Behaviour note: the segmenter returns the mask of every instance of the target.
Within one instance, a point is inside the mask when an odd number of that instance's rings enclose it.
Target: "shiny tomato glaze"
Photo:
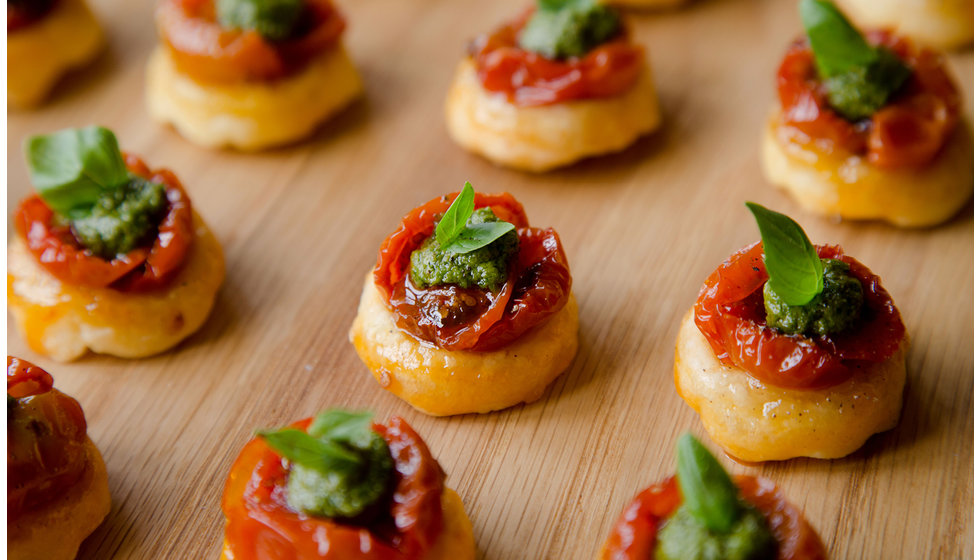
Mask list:
[[[583,56],[564,60],[553,60],[539,54],[521,49],[518,44],[519,35],[531,13],[518,20],[503,26],[491,34],[478,38],[469,50],[475,62],[479,79],[486,90],[505,94],[512,103],[521,106],[539,106],[574,100],[614,97],[623,93],[633,85],[643,69],[644,55],[642,48],[631,44],[625,33],[597,47]]]
[[[330,0],[307,0],[307,13],[303,16],[308,25],[299,37],[275,42],[268,41],[256,32],[222,28],[216,19],[214,0],[162,0],[157,12],[157,22],[161,38],[169,49],[179,71],[203,83],[234,83],[277,80],[301,70],[307,62],[336,44],[345,26],[345,22]]]
[[[881,285],[880,279],[861,263],[843,253],[839,246],[815,246],[820,257],[838,259],[850,265],[850,273],[862,283],[864,298],[864,308],[855,328],[841,333],[813,338],[797,335],[784,335],[766,326],[763,287],[768,278],[764,262],[762,244],[760,242],[736,252],[709,276],[702,288],[694,309],[694,321],[722,363],[740,368],[764,383],[787,388],[824,388],[843,382],[864,366],[885,361],[899,348],[905,335],[905,327],[891,297]]]
[[[76,400],[52,388],[53,378],[44,370],[26,361],[8,356],[7,481],[7,512],[9,521],[14,521],[25,513],[44,506],[65,493],[83,476],[88,466],[88,457],[86,447],[86,422],[81,408]],[[9,403],[9,396],[17,400]]]
[[[423,441],[403,419],[393,416],[385,426],[375,424],[374,428],[387,442],[393,459],[397,482],[386,513],[367,527],[339,523],[331,520],[295,512],[286,503],[286,485],[288,472],[281,457],[257,437],[245,446],[232,467],[223,495],[222,506],[227,522],[225,532],[226,544],[235,560],[301,560],[316,559],[339,560],[412,560],[422,558],[438,538],[443,527],[441,501],[445,475]],[[292,427],[306,430],[312,420],[308,419],[295,423]]]
[[[476,288],[464,289],[457,286],[435,286],[424,289],[414,287],[409,274],[411,253],[434,232],[436,223],[458,194],[452,193],[432,200],[412,211],[403,218],[398,229],[382,243],[373,277],[399,328],[421,340],[447,350],[489,351],[503,347],[565,306],[571,290],[570,270],[560,241],[553,229],[530,228],[523,207],[508,193],[492,195],[475,193],[475,208],[490,207],[499,219],[515,224],[519,238],[519,250],[511,265],[508,280],[495,292]]]
[[[675,476],[642,491],[626,508],[614,527],[602,551],[601,560],[650,560],[653,556],[657,541],[657,533],[666,521],[682,503],[683,499]],[[788,502],[769,480],[750,476],[735,476],[734,480],[742,498],[762,513],[779,545],[779,560],[823,560],[827,556],[822,542],[804,518],[801,512]]]
[[[943,147],[957,124],[961,111],[961,97],[945,68],[942,56],[928,49],[917,49],[906,40],[884,32],[873,32],[867,38],[871,44],[885,46],[909,65],[914,73],[894,99],[868,119],[851,122],[838,115],[830,105],[816,70],[813,52],[802,39],[794,43],[780,65],[777,77],[777,85],[781,108],[781,125],[788,128],[791,136],[805,143],[813,142],[823,149],[865,156],[871,164],[885,169],[922,166],[932,161]]]
[[[107,260],[95,255],[79,243],[68,226],[58,224],[54,213],[38,195],[33,195],[22,201],[14,217],[16,229],[40,265],[55,277],[69,285],[112,289],[135,292],[164,288],[180,269],[186,258],[194,237],[191,203],[180,182],[172,172],[166,169],[150,170],[142,160],[135,156],[124,154],[128,170],[150,181],[165,185],[167,200],[167,212],[159,224],[156,238],[149,248],[137,248],[124,255]]]

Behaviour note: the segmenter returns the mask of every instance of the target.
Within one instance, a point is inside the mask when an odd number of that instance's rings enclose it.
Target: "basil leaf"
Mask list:
[[[677,477],[684,500],[684,505],[695,519],[712,531],[723,533],[728,532],[737,520],[740,512],[737,489],[728,474],[708,450],[698,440],[688,433],[680,438],[677,445],[678,460]]]
[[[447,245],[453,242],[466,226],[468,220],[475,208],[475,193],[471,184],[467,180],[462,190],[447,210],[439,222],[435,230],[437,242],[441,248],[445,249]]]
[[[859,31],[853,27],[831,2],[824,0],[801,0],[799,6],[800,17],[813,50],[818,71],[822,78],[826,78],[849,71],[854,68],[870,65],[878,58],[877,52],[867,42]]]
[[[86,215],[95,204],[101,194],[128,182],[129,176],[114,134],[106,128],[93,126],[79,129],[67,129],[46,135],[35,136],[28,139],[25,146],[31,180],[38,194],[52,210],[64,217],[75,218]]]
[[[505,234],[515,229],[514,225],[508,222],[497,222],[481,223],[466,226],[455,240],[447,246],[443,248],[446,252],[460,254],[465,254],[476,250],[490,244]]]
[[[300,430],[292,428],[286,428],[276,431],[260,431],[256,434],[263,439],[271,448],[283,457],[294,463],[325,473],[359,468],[361,464],[361,458],[356,454],[346,449],[338,443],[318,438]]]
[[[337,409],[330,409],[320,413],[315,417],[308,430],[309,434],[317,438],[329,440],[362,440],[371,434],[371,422],[373,414],[369,412],[353,412]]]
[[[540,10],[554,11],[558,11],[564,8],[566,4],[573,2],[575,0],[538,0],[537,5]]]
[[[769,286],[787,305],[800,306],[808,303],[823,290],[823,267],[814,247],[803,230],[795,221],[784,215],[767,209],[755,203],[746,202],[746,205],[754,215],[760,231],[764,252],[764,260],[769,276]]]
[[[303,15],[307,3],[303,0],[216,0],[215,5],[216,18],[221,26],[228,29],[254,30],[264,38],[271,41],[277,41],[289,39],[294,33]]]

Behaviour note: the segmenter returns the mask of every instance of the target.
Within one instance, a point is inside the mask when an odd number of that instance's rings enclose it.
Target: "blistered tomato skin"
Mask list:
[[[960,118],[962,102],[959,92],[946,70],[941,55],[927,49],[917,49],[907,41],[884,32],[874,32],[867,35],[868,42],[888,48],[912,69],[912,76],[890,102],[867,119],[851,122],[840,116],[830,105],[817,73],[812,50],[802,39],[793,44],[780,65],[777,76],[777,87],[781,110],[781,122],[787,134],[815,144],[828,151],[842,151],[864,157],[873,165],[885,169],[912,168],[925,166],[933,160],[948,140]]]
[[[833,386],[848,379],[862,364],[883,362],[897,351],[905,334],[905,328],[895,304],[876,276],[862,264],[845,254],[836,246],[815,246],[820,258],[838,259],[850,265],[850,274],[861,282],[864,298],[864,307],[855,327],[842,333],[811,338],[800,335],[784,335],[766,326],[763,287],[768,278],[763,258],[762,243],[756,243],[735,253],[708,277],[694,307],[694,321],[722,363],[740,368],[761,382],[779,387],[799,389],[815,389]]]

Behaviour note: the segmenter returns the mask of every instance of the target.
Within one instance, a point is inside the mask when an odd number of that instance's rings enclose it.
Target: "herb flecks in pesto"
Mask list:
[[[434,235],[425,240],[420,247],[411,254],[410,279],[417,288],[426,288],[442,285],[454,285],[464,288],[478,287],[482,289],[495,291],[507,280],[510,260],[518,251],[518,233],[512,229],[488,245],[467,253],[455,253],[441,249]],[[467,221],[467,225],[502,222],[489,208],[485,207],[474,211]]]
[[[864,301],[862,283],[849,273],[850,268],[848,264],[836,259],[820,259],[823,266],[823,290],[808,303],[801,306],[789,306],[772,290],[767,282],[763,290],[767,325],[785,334],[800,334],[812,336],[823,336],[845,331],[854,326],[860,316]]]
[[[557,60],[581,56],[616,36],[621,30],[620,18],[615,10],[592,0],[568,0],[563,2],[557,1],[539,2],[538,8],[527,22],[518,39],[521,48]]]
[[[257,32],[264,38],[271,41],[279,41],[291,38],[295,33],[305,9],[305,2],[301,0],[216,0],[216,14],[219,24],[223,27],[230,29],[238,29]]]
[[[120,254],[124,254],[144,244],[155,235],[160,218],[166,207],[167,200],[165,190],[162,185],[148,181],[140,177],[132,176],[130,181],[120,188],[104,192],[88,214],[71,221],[73,232],[79,241],[96,255],[105,259],[110,259]]]

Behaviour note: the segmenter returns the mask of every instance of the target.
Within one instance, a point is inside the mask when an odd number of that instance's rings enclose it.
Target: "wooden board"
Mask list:
[[[967,209],[948,225],[925,231],[901,231],[879,224],[836,224],[803,214],[761,177],[758,147],[762,122],[774,96],[774,69],[798,29],[793,1],[703,0],[680,12],[634,16],[635,35],[647,48],[667,119],[662,131],[624,152],[540,177],[499,169],[458,149],[444,132],[442,106],[451,73],[468,40],[523,9],[525,1],[433,0],[339,0],[350,21],[346,42],[366,81],[368,96],[302,145],[256,155],[203,151],[149,120],[143,105],[143,65],[154,42],[150,1],[93,0],[110,36],[111,48],[92,69],[65,82],[63,92],[41,111],[9,114],[7,212],[29,191],[20,145],[26,135],[97,122],[115,129],[124,148],[176,171],[224,246],[229,271],[212,316],[201,331],[173,351],[142,361],[93,356],[64,366],[29,352],[8,320],[8,351],[51,369],[59,388],[77,397],[85,408],[91,435],[106,456],[113,499],[111,515],[83,546],[80,558],[217,558],[224,524],[218,501],[230,464],[255,428],[276,426],[332,406],[374,409],[381,418],[401,414],[423,435],[466,504],[482,559],[594,558],[618,514],[638,490],[674,472],[674,440],[686,430],[704,437],[697,415],[676,396],[672,381],[673,343],[678,324],[706,276],[732,251],[759,238],[743,200],[753,200],[795,216],[817,242],[838,242],[884,278],[912,335],[908,388],[901,424],[844,460],[795,460],[748,468],[724,459],[729,470],[770,476],[807,515],[836,558],[964,558],[972,555],[973,442],[973,212]],[[364,274],[373,264],[378,246],[404,212],[429,198],[459,188],[465,179],[486,191],[511,191],[523,202],[533,223],[558,229],[572,265],[582,321],[579,356],[539,402],[492,414],[438,419],[422,415],[378,387],[346,341]],[[969,52],[951,57],[972,121],[973,55]]]

